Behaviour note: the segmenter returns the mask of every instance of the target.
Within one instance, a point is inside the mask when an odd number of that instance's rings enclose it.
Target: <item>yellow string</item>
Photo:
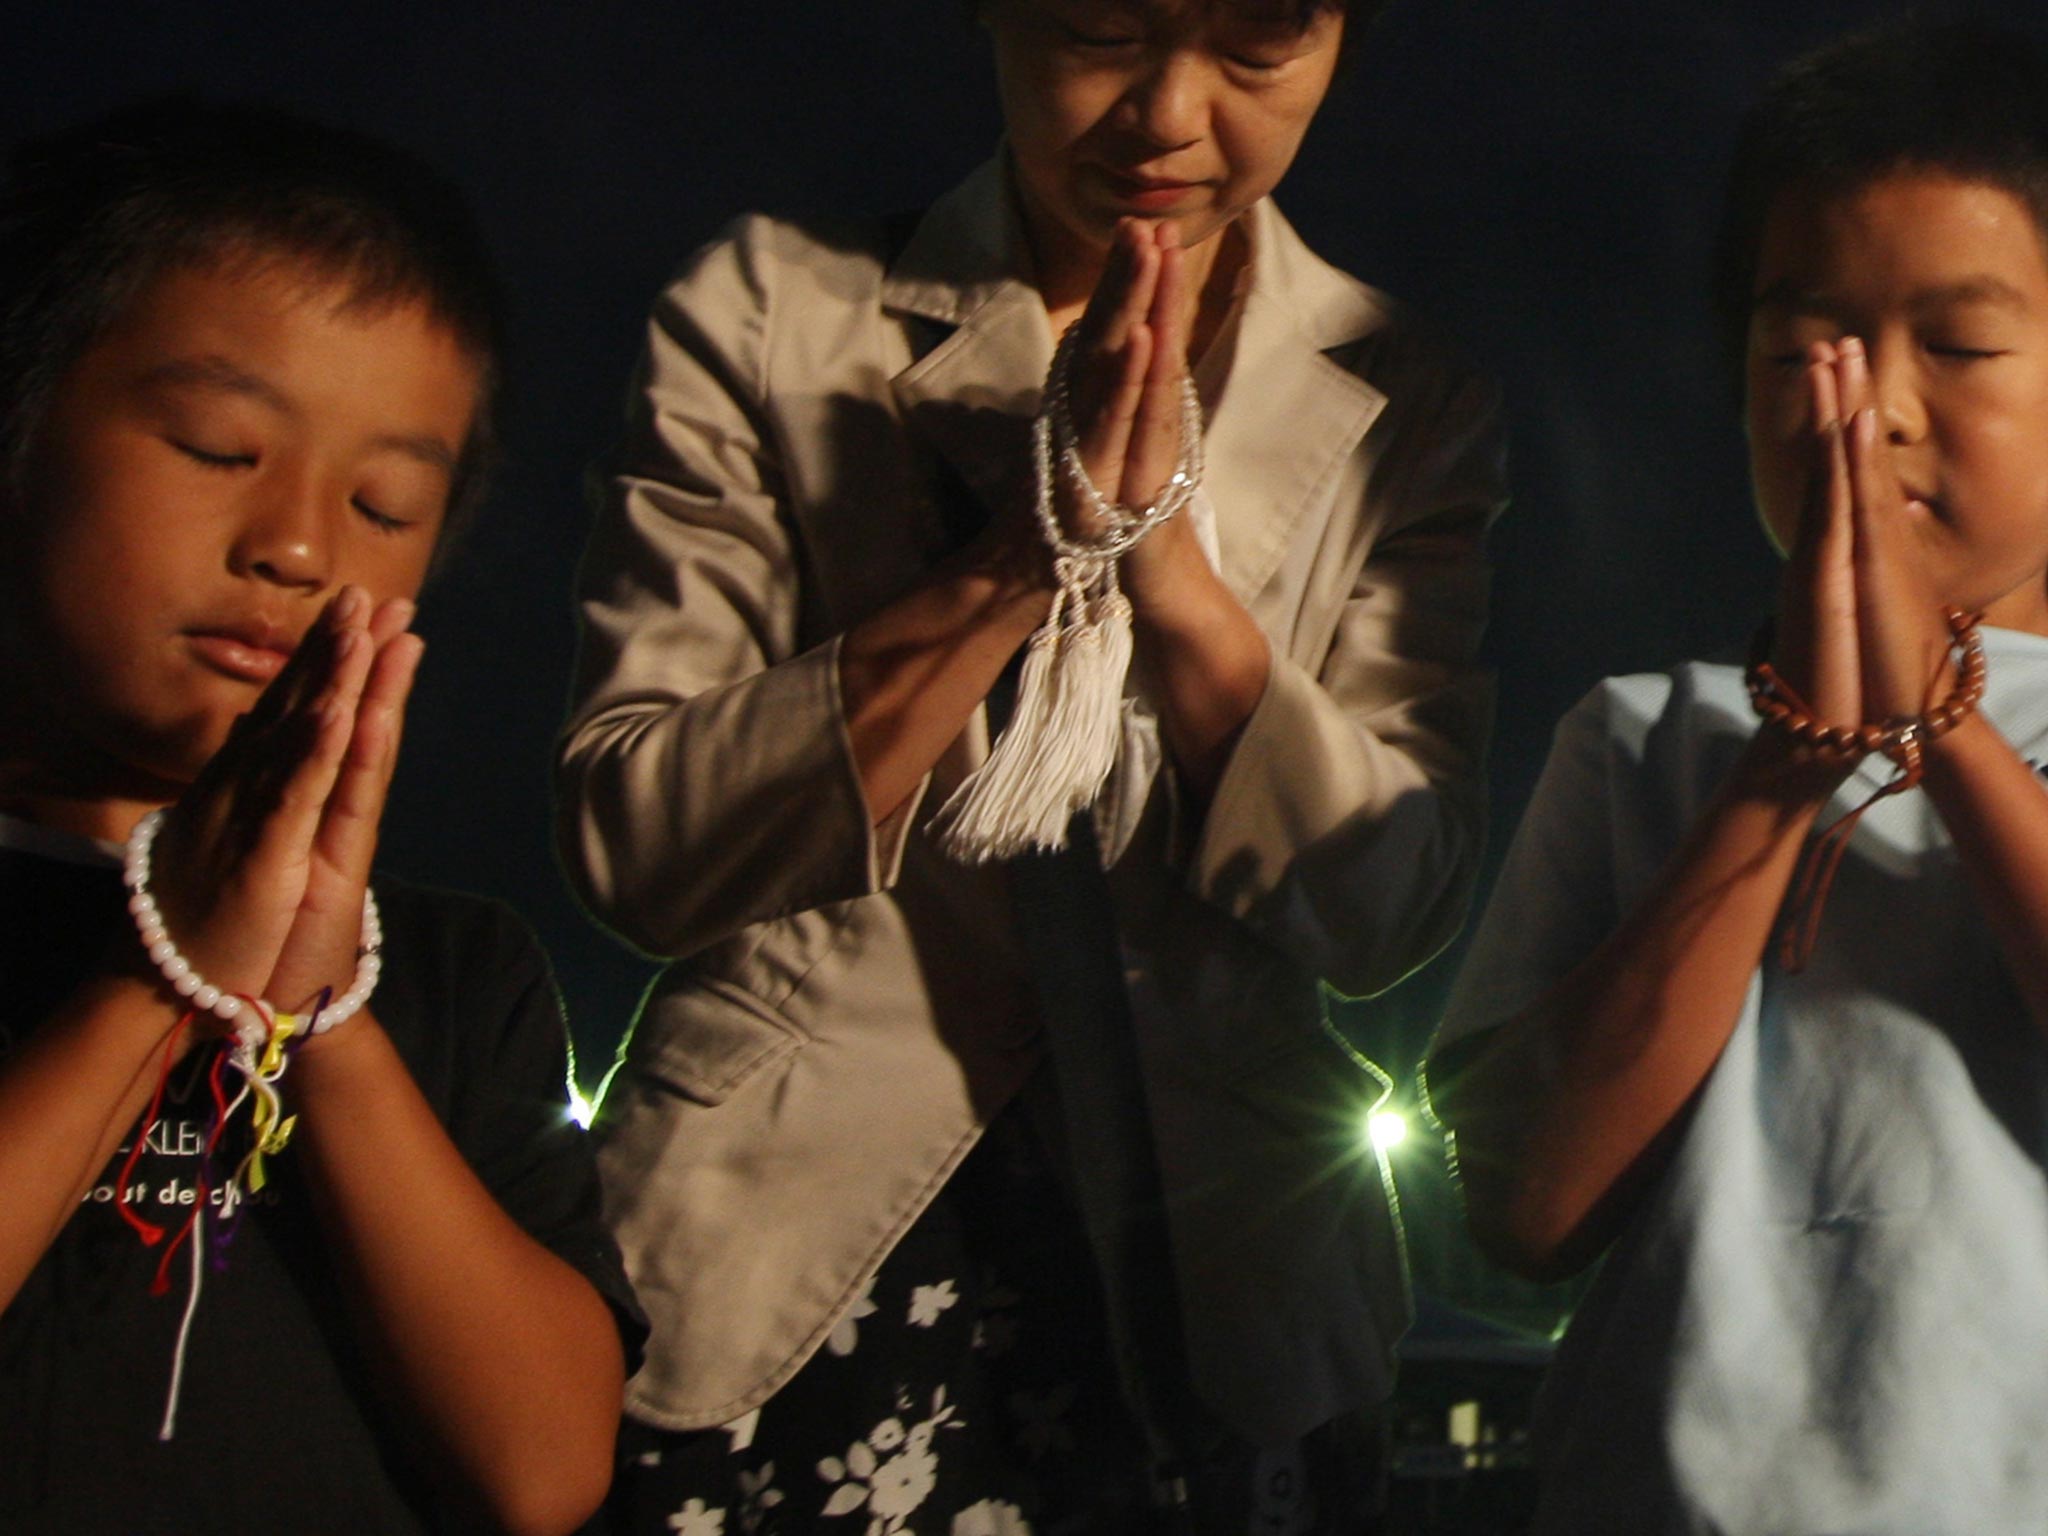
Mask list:
[[[252,1146],[236,1170],[235,1182],[252,1194],[266,1187],[265,1157],[282,1151],[288,1145],[297,1117],[283,1115],[281,1099],[274,1086],[286,1066],[285,1048],[290,1039],[305,1030],[311,1016],[280,1013],[274,1014],[262,1053],[248,1081],[256,1100],[252,1110]]]

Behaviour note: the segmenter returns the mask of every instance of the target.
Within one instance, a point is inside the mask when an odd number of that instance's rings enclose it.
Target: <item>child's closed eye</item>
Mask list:
[[[252,467],[256,462],[255,454],[222,451],[217,448],[209,448],[193,442],[177,438],[169,438],[168,441],[174,449],[193,461],[212,468],[227,469]]]
[[[396,515],[386,511],[359,495],[351,499],[353,507],[373,528],[383,533],[397,533],[416,525],[416,519]]]

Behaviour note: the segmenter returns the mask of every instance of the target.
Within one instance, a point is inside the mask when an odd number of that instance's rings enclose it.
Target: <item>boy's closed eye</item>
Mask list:
[[[1759,342],[1770,364],[1780,367],[1803,367],[1808,349],[1817,342],[1836,342],[1851,334],[1873,339],[1892,326],[1903,324],[1915,348],[1928,356],[1955,361],[1978,361],[2012,354],[2012,336],[2032,317],[2032,303],[2026,295],[1995,275],[1981,274],[1927,287],[1895,300],[1889,314],[1862,312],[1856,305],[1832,294],[1804,289],[1794,283],[1779,283],[1759,296],[1755,309]]]
[[[420,524],[427,515],[423,512],[403,510],[414,500],[430,501],[438,505],[439,498],[435,487],[419,487],[410,495],[395,487],[389,489],[389,494],[360,492],[349,498],[351,506],[375,529],[384,533],[397,533]],[[181,455],[210,470],[229,471],[255,469],[261,461],[260,453],[252,450],[237,451],[222,447],[209,447],[200,442],[168,434],[164,440]]]
[[[384,509],[363,496],[359,495],[351,499],[352,506],[380,533],[395,534],[417,526],[423,520],[419,517],[407,517]]]
[[[226,451],[204,447],[197,443],[170,436],[166,441],[183,455],[205,466],[224,469],[253,467],[257,461],[254,453]]]
[[[1929,356],[1953,363],[1979,362],[2013,355],[2014,348],[1991,344],[1933,339],[1923,339],[1918,342],[1919,349]],[[1783,345],[1768,353],[1768,360],[1773,367],[1791,370],[1802,370],[1808,362],[1807,344],[1797,346]]]

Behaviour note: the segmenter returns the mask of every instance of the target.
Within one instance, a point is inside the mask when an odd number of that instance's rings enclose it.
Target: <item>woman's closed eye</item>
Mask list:
[[[1137,34],[1112,30],[1090,30],[1063,23],[1060,28],[1066,40],[1072,47],[1093,52],[1108,52],[1137,46],[1143,39]]]
[[[1292,30],[1266,29],[1255,35],[1240,35],[1223,43],[1220,48],[1222,56],[1230,65],[1255,74],[1270,73],[1280,70],[1307,51],[1304,36]]]

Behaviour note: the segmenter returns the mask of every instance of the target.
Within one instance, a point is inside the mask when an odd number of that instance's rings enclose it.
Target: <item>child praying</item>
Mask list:
[[[1786,560],[1778,615],[1743,666],[1702,663],[1604,682],[1566,718],[1464,972],[1431,1063],[1439,1108],[1456,1133],[1474,1232],[1509,1267],[1543,1278],[1604,1262],[1562,1345],[1538,1421],[1543,1533],[2012,1533],[2048,1530],[2048,1283],[2048,799],[2035,766],[2048,757],[2048,60],[2028,38],[1957,24],[1853,37],[1790,68],[1750,114],[1736,159],[1721,258],[1723,315],[1741,374],[1757,511]]]
[[[441,180],[382,144],[271,113],[173,104],[132,110],[20,150],[0,200],[0,968],[0,1437],[0,1524],[11,1530],[278,1530],[574,1529],[603,1495],[634,1322],[579,1130],[567,1119],[564,1026],[545,962],[523,926],[496,906],[370,875],[420,641],[407,630],[422,580],[474,506],[488,449],[499,330],[497,292],[470,221]]]

